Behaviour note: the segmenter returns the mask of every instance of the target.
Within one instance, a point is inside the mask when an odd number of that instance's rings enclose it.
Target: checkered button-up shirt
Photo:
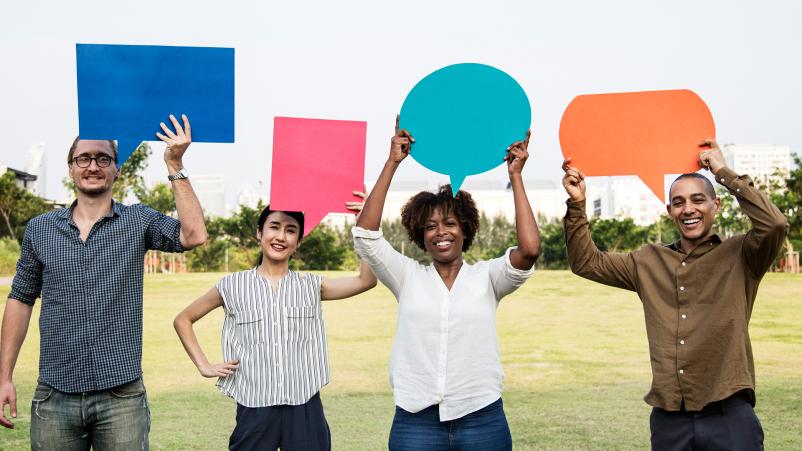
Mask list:
[[[113,201],[111,212],[94,224],[86,240],[81,241],[79,229],[72,219],[72,208],[51,211],[28,221],[9,298],[32,305],[41,294],[42,304],[40,318],[40,379],[61,392],[74,393],[105,389],[129,382],[141,376],[142,334],[142,316],[144,255],[150,248],[174,253],[184,251],[180,241],[180,222],[143,205],[126,206]]]

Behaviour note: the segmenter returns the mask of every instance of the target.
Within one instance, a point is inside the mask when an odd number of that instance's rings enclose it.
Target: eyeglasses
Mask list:
[[[103,168],[110,166],[113,160],[112,156],[105,155],[101,155],[96,157],[82,156],[75,157],[72,161],[80,168],[86,168],[90,166],[93,159],[98,167]]]

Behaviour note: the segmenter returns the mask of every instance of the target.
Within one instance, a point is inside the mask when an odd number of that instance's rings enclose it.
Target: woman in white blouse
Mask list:
[[[471,265],[463,261],[463,252],[469,248],[479,225],[477,209],[469,194],[462,191],[452,198],[450,186],[446,185],[437,193],[422,192],[412,197],[402,209],[402,221],[411,240],[432,257],[432,265],[425,265],[397,253],[383,237],[380,228],[381,216],[387,192],[397,167],[408,155],[415,139],[405,130],[399,130],[396,121],[396,132],[391,141],[390,155],[369,197],[353,231],[356,251],[398,300],[397,331],[390,361],[390,381],[393,388],[396,410],[389,438],[389,450],[510,450],[513,444],[501,401],[503,372],[501,367],[495,323],[495,313],[500,299],[520,287],[531,274],[540,249],[539,231],[525,192],[521,172],[527,159],[528,133],[526,140],[513,143],[508,149],[506,160],[515,205],[518,246],[507,250],[504,256]]]
[[[376,286],[376,278],[363,262],[358,276],[331,279],[312,274],[297,273],[289,269],[289,260],[296,250],[303,235],[303,214],[298,212],[274,211],[267,207],[261,212],[255,233],[261,244],[262,256],[257,267],[228,275],[206,293],[197,299],[176,317],[174,326],[188,354],[204,377],[218,377],[217,388],[237,401],[236,426],[229,440],[229,448],[233,450],[268,450],[285,449],[330,450],[330,434],[318,392],[329,380],[327,345],[320,301],[347,298]],[[201,349],[192,324],[219,306],[225,310],[222,338],[224,362],[211,364]],[[362,202],[346,202],[348,208],[359,211],[362,207]]]

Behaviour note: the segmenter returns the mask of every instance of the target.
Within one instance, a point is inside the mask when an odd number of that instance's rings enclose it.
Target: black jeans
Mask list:
[[[653,407],[650,420],[652,451],[716,450],[741,451],[763,450],[763,430],[747,395],[742,391],[722,400],[708,404],[703,410],[695,412],[683,411],[672,412]]]

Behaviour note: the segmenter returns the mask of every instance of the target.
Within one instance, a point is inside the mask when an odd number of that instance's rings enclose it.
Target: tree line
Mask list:
[[[264,206],[260,203],[254,207],[244,206],[228,218],[219,217],[207,218],[208,243],[185,254],[185,264],[190,271],[235,271],[254,266],[261,253],[255,227],[258,216]],[[354,270],[357,265],[350,227],[336,227],[320,224],[304,238],[291,262],[291,268],[298,270]],[[602,251],[623,252],[634,250],[647,243],[671,243],[679,238],[675,224],[666,214],[649,226],[636,225],[631,218],[592,218],[590,227],[593,240]],[[13,253],[22,237],[25,225],[30,218],[54,208],[52,204],[16,186],[13,172],[0,175],[0,239],[0,253]],[[115,199],[124,199],[130,192],[142,203],[166,214],[175,215],[175,201],[169,185],[161,182],[147,189],[141,174],[151,153],[148,143],[142,143],[126,162],[113,188]],[[796,250],[802,249],[802,159],[794,154],[795,168],[783,178],[775,177],[755,181],[785,215],[790,225],[788,240]],[[503,255],[507,248],[516,244],[515,224],[501,216],[492,218],[481,214],[480,226],[472,246],[463,256],[470,263]],[[540,217],[538,221],[541,234],[542,252],[537,264],[538,268],[567,269],[567,262],[562,219],[548,219]],[[746,232],[750,226],[748,219],[737,206],[735,199],[723,187],[717,186],[722,209],[716,220],[715,231],[724,237]],[[430,257],[409,240],[399,219],[382,221],[383,235],[397,251],[428,264]],[[65,178],[63,182],[67,188],[73,189],[71,179]]]

